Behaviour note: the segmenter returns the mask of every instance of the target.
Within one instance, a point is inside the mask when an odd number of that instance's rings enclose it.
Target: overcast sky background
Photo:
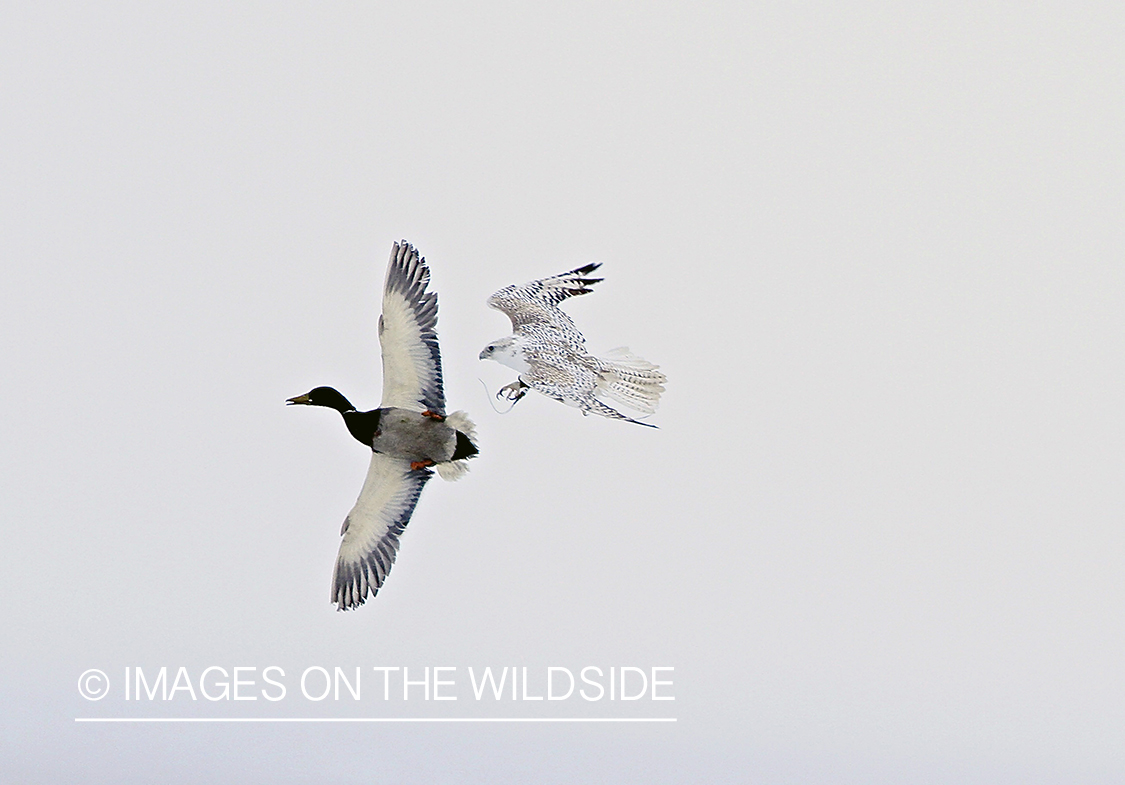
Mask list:
[[[1117,4],[461,3],[7,4],[0,34],[0,329],[4,400],[0,415],[3,773],[9,782],[155,782],[1120,782],[1125,775],[1125,613],[1122,454],[1125,16]],[[464,480],[427,486],[384,591],[356,613],[336,613],[328,595],[340,524],[360,489],[368,459],[332,411],[285,408],[285,398],[331,383],[363,408],[376,407],[381,386],[375,322],[389,247],[401,237],[415,243],[433,268],[448,401],[478,421],[482,454]],[[85,668],[104,668],[119,692],[123,667],[276,666],[293,676],[306,666],[474,666],[674,666],[674,703],[518,703],[325,702],[154,704],[82,700],[74,685]],[[532,394],[502,417],[487,396],[515,374],[476,355],[509,324],[483,303],[499,287],[567,270],[599,260],[606,282],[567,306],[595,352],[626,344],[670,377],[654,430],[592,417]],[[623,725],[84,725],[77,716],[270,716],[677,716],[678,723]]]

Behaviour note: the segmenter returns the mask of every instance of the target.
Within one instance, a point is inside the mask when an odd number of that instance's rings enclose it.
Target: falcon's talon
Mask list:
[[[429,466],[433,466],[435,464],[434,460],[426,459],[421,461],[412,461],[410,465],[411,470],[417,470],[425,468]]]
[[[511,401],[514,403],[522,398],[530,387],[519,380],[500,388],[496,395],[497,399],[503,399]]]
[[[436,413],[430,410],[426,410],[421,413],[423,417],[433,419],[439,422],[444,422],[445,416]]]

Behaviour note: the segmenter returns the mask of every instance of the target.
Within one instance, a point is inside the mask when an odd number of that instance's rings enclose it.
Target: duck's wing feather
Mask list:
[[[386,578],[395,560],[399,545],[399,539],[410,519],[423,487],[433,473],[426,469],[412,470],[408,461],[373,452],[368,472],[357,502],[346,518],[341,532],[343,536],[333,578],[332,600],[340,610],[354,609],[363,604],[369,595],[374,597]]]
[[[591,293],[591,286],[604,279],[589,277],[601,264],[592,263],[562,274],[519,285],[509,286],[493,294],[487,301],[488,305],[506,314],[511,321],[514,335],[542,338],[547,336],[577,352],[585,352],[585,340],[569,316],[558,308],[559,303],[570,297]]]
[[[383,370],[383,389],[381,406],[445,414],[445,406],[440,355],[436,332],[437,314],[437,294],[426,290],[431,275],[425,261],[409,243],[394,243],[385,279],[382,312],[379,321],[379,331]]]

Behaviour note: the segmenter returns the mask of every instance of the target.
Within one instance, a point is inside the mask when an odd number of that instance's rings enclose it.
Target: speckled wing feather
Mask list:
[[[383,308],[379,321],[379,334],[382,351],[383,377],[382,407],[395,407],[418,411],[428,410],[440,414],[445,413],[441,363],[436,331],[437,315],[437,294],[426,291],[430,275],[424,259],[405,240],[393,247],[384,285]]]
[[[603,280],[587,277],[599,267],[600,263],[592,263],[562,274],[520,285],[509,286],[493,294],[488,300],[488,305],[505,313],[511,321],[514,335],[543,338],[561,343],[577,352],[585,352],[585,340],[569,316],[558,308],[559,303],[570,297],[586,294],[592,291],[591,286]]]
[[[343,536],[333,578],[332,600],[340,610],[354,609],[363,604],[369,595],[373,598],[386,578],[395,560],[399,545],[399,538],[409,521],[422,489],[433,473],[425,469],[411,470],[409,462],[372,452],[371,464],[357,502],[346,518],[341,532]]]

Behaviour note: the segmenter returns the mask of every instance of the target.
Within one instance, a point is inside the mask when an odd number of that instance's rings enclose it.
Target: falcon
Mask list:
[[[657,427],[628,417],[595,397],[605,396],[644,414],[655,413],[666,378],[655,365],[631,353],[628,348],[615,349],[602,358],[587,353],[584,338],[568,315],[557,306],[568,298],[590,293],[593,285],[604,279],[589,277],[602,265],[592,263],[559,275],[505,288],[492,295],[487,302],[489,306],[505,313],[511,320],[513,335],[489,343],[479,355],[480,360],[491,359],[517,371],[517,380],[499,390],[497,397],[512,401],[513,406],[531,389],[581,410],[649,427]]]
[[[383,585],[397,555],[400,538],[411,517],[422,490],[435,471],[445,480],[456,480],[468,470],[467,460],[477,455],[474,425],[463,411],[446,414],[440,354],[436,333],[437,294],[426,290],[431,275],[425,261],[409,243],[394,243],[386,274],[381,315],[378,324],[383,370],[383,388],[380,408],[360,413],[341,393],[330,387],[319,387],[286,401],[290,405],[321,406],[339,411],[351,436],[372,450],[369,469],[357,502],[345,519],[341,530],[342,540],[334,572],[331,597],[339,611],[358,608]]]

